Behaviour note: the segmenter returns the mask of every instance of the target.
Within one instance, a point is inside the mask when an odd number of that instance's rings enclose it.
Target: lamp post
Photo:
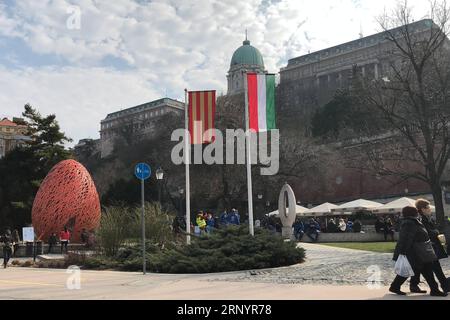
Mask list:
[[[162,168],[160,166],[160,168],[156,170],[156,177],[158,181],[159,188],[158,189],[158,200],[161,205],[161,187],[164,174],[164,172]]]
[[[264,209],[262,203],[262,202],[264,195],[262,193],[258,193],[257,196],[258,201],[259,203],[258,207],[262,208],[261,209],[261,211]],[[258,215],[257,213],[257,218],[259,219],[261,215],[260,212]]]
[[[184,189],[183,188],[179,188],[178,191],[180,195],[179,200],[180,216],[181,217],[183,216],[182,207],[182,200],[184,192]]]

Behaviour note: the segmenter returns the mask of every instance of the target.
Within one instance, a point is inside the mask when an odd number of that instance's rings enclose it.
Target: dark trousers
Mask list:
[[[435,261],[432,265],[432,270],[433,272],[436,276],[440,284],[442,289],[447,289],[448,286],[447,279],[443,271],[439,261]],[[410,284],[410,286],[418,286],[420,282],[420,274],[415,273],[415,276],[411,277]]]
[[[414,273],[420,277],[421,273],[427,282],[432,292],[434,291],[434,292],[439,290],[438,284],[436,282],[434,278],[433,271],[433,263],[428,263],[423,266],[423,267],[419,269],[417,268],[413,268]],[[391,285],[392,288],[400,290],[401,286],[406,282],[408,278],[402,277],[397,275]]]
[[[318,241],[319,233],[316,231],[308,231],[306,234],[312,241],[316,242]]]
[[[385,231],[384,234],[384,239],[386,242],[389,234],[391,236],[391,240],[394,241],[394,233],[395,235],[394,231]]]
[[[5,269],[7,265],[9,260],[10,260],[12,253],[12,252],[11,248],[4,248],[6,247],[3,248],[4,262],[3,262]]]
[[[304,235],[304,232],[301,230],[300,230],[296,232],[295,236],[298,241],[301,241]]]
[[[51,243],[49,243],[48,250],[48,254],[50,254],[52,250],[53,246],[53,244]]]
[[[68,251],[67,247],[68,245],[68,241],[61,241],[61,253],[63,253],[63,249],[64,247],[67,254]]]

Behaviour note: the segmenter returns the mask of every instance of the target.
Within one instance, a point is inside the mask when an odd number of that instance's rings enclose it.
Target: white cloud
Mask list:
[[[21,112],[24,103],[29,102],[37,106],[44,113],[56,113],[66,131],[76,140],[87,136],[98,137],[99,120],[119,106],[127,107],[163,96],[166,91],[180,93],[173,98],[182,98],[184,88],[198,89],[215,88],[220,92],[226,92],[226,76],[233,51],[242,44],[244,36],[244,29],[248,29],[250,40],[263,54],[267,70],[275,73],[286,64],[287,59],[355,39],[359,36],[361,26],[365,36],[378,31],[375,16],[382,13],[385,7],[390,8],[394,6],[393,0],[299,0],[271,1],[251,0],[247,1],[221,0],[175,0],[144,2],[121,0],[82,0],[78,1],[58,0],[49,1],[21,0],[7,12],[0,4],[0,34],[22,38],[34,53],[55,55],[68,62],[65,67],[34,67],[14,70],[0,69],[0,114],[16,115]],[[81,30],[69,30],[65,24],[69,16],[66,8],[77,4],[81,10]],[[105,57],[114,57],[123,59],[131,66],[125,71],[113,65],[106,68],[101,64]],[[409,1],[416,7],[417,19],[422,18],[428,9],[428,2],[421,0]]]
[[[106,114],[115,111],[159,98],[161,94],[152,88],[145,73],[127,72],[97,68],[74,68],[69,67],[60,69],[51,68],[14,70],[13,71],[0,68],[0,87],[2,88],[0,96],[0,116],[17,116],[21,114],[26,103],[30,103],[44,115],[55,114],[63,130],[75,140],[85,137],[97,138],[101,119],[105,118]]]

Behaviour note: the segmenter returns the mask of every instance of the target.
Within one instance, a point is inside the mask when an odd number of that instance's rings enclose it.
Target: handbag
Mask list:
[[[415,274],[406,256],[404,255],[399,255],[399,256],[395,264],[395,266],[394,270],[396,274],[402,277],[407,278],[414,276]]]
[[[438,260],[437,256],[433,248],[431,240],[429,240],[425,242],[418,242],[414,243],[414,250],[418,260],[422,263],[430,263],[434,262]]]

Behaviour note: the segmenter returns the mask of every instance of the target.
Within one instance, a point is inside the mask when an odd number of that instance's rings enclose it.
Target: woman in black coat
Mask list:
[[[437,258],[431,247],[431,252],[426,250],[426,246],[430,239],[424,226],[419,220],[419,213],[415,207],[405,207],[402,212],[403,218],[400,229],[399,240],[395,249],[394,258],[392,258],[396,261],[400,255],[405,255],[407,258],[415,274],[422,274],[427,282],[431,290],[430,295],[433,296],[447,296],[447,294],[440,291],[433,274],[433,263]],[[406,282],[407,278],[397,275],[390,287],[389,291],[401,295],[405,295],[407,294],[401,291],[401,286]]]
[[[427,231],[438,259],[433,264],[433,271],[437,278],[440,284],[443,291],[447,293],[449,292],[449,287],[447,279],[438,260],[448,258],[448,255],[438,237],[440,233],[435,223],[431,218],[432,214],[430,203],[426,200],[420,199],[417,200],[415,205],[418,210],[420,215],[420,219]],[[415,276],[411,278],[411,287],[417,287],[420,282],[420,274],[416,274]]]

